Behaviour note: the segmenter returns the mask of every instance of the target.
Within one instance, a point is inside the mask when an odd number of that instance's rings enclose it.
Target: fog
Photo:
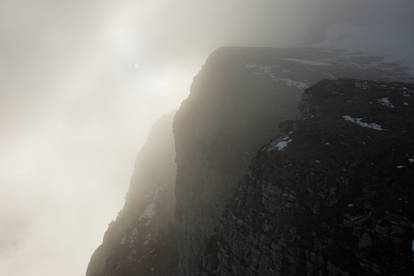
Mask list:
[[[233,0],[223,1],[179,0],[125,0],[121,1],[97,0],[0,0],[0,265],[0,275],[83,275],[92,252],[100,243],[107,225],[116,215],[122,206],[137,152],[144,142],[152,124],[162,115],[176,109],[189,92],[191,81],[208,55],[217,47],[229,45],[285,47],[289,46],[340,47],[382,55],[409,66],[414,64],[412,28],[414,5],[410,0],[387,1],[383,0],[352,1],[326,0]]]

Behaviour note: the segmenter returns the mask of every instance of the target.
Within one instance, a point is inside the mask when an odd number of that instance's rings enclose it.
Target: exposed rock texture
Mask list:
[[[226,209],[214,235],[210,238],[202,266],[203,275],[414,275],[414,85],[410,84],[344,80],[332,81],[324,80],[306,91],[301,105],[302,115],[300,120],[288,121],[281,124],[282,133],[261,149],[251,165],[249,174],[245,181],[240,181],[234,199]]]
[[[163,119],[155,128],[139,156],[124,208],[105,233],[103,244],[94,252],[86,276],[179,275],[183,276],[210,275],[372,275],[376,273],[405,275],[412,269],[413,225],[413,191],[408,183],[413,176],[412,167],[414,163],[412,109],[414,96],[410,85],[363,81],[335,80],[340,77],[390,81],[409,81],[410,77],[401,66],[385,62],[380,58],[339,51],[319,49],[222,48],[213,53],[194,80],[189,98],[184,101],[174,120],[174,139],[172,135],[171,117]],[[328,79],[306,91],[301,112],[298,108],[303,92],[322,79]],[[177,153],[175,166],[174,140]]]
[[[278,124],[288,119],[299,119],[299,112],[297,108],[304,89],[325,78],[335,79],[339,76],[365,79],[406,80],[408,76],[401,67],[384,62],[379,58],[338,51],[315,49],[268,49],[246,48],[222,48],[212,54],[193,83],[190,96],[182,105],[175,118],[174,129],[177,156],[176,213],[179,260],[179,275],[198,275],[202,273],[203,252],[214,249],[210,239],[220,219],[225,205],[234,197],[237,185],[241,183],[247,171],[248,165],[259,148],[279,133]],[[231,270],[227,270],[230,274],[220,271],[224,275],[241,275]],[[258,251],[269,253],[264,246],[264,252],[255,246]],[[282,142],[288,145],[291,141],[287,140]],[[208,262],[207,267],[213,265]]]
[[[120,212],[116,220],[110,224],[104,236],[103,242],[93,255],[86,276],[116,276],[157,275],[171,276],[176,275],[176,269],[177,259],[174,220],[175,198],[174,194],[175,184],[175,154],[172,130],[172,115],[162,118],[154,127],[149,137],[148,141],[139,154],[124,208]]]

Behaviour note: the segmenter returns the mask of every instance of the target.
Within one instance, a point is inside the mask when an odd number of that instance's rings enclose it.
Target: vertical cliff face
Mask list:
[[[340,80],[336,81],[323,81],[306,91],[301,107],[302,113],[301,119],[284,123],[282,133],[261,149],[252,163],[247,179],[239,183],[237,191],[227,208],[213,236],[209,240],[201,268],[204,275],[414,275],[414,121],[414,84]]]
[[[414,87],[398,83],[340,80],[336,78],[355,78],[368,80],[411,81],[404,68],[375,57],[341,51],[322,49],[221,48],[213,53],[194,80],[189,97],[183,103],[172,122],[172,116],[163,118],[155,127],[139,156],[124,207],[106,232],[102,244],[93,255],[86,276],[169,275],[307,275],[391,274],[395,272],[404,275],[412,269],[413,219],[411,206],[413,191],[408,183],[412,179],[413,147],[412,103]],[[322,79],[330,79],[315,85]]]
[[[124,207],[120,212],[115,221],[110,224],[104,236],[102,245],[96,250],[91,259],[86,276],[96,276],[159,275],[171,276],[176,274],[177,255],[176,250],[176,240],[174,224],[175,197],[174,193],[176,168],[175,161],[174,139],[172,133],[172,115],[164,117],[154,126],[146,143],[137,158],[136,164]]]
[[[403,69],[393,64],[385,63],[378,58],[338,51],[311,49],[280,49],[224,48],[218,50],[210,56],[200,73],[194,80],[189,98],[183,103],[174,120],[174,131],[177,156],[176,210],[177,238],[179,260],[178,275],[214,275],[209,259],[205,257],[205,252],[216,251],[216,245],[211,239],[215,234],[214,229],[218,226],[224,207],[234,197],[237,185],[243,181],[249,163],[259,148],[280,132],[278,126],[282,121],[299,119],[298,105],[304,89],[324,78],[350,77],[387,80],[408,78]]]

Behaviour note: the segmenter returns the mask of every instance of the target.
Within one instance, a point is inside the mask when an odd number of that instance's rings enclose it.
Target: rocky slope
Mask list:
[[[203,260],[203,252],[209,251],[210,241],[225,206],[234,196],[237,186],[245,177],[249,163],[260,147],[279,133],[278,124],[288,119],[299,119],[299,113],[297,107],[304,89],[325,78],[335,79],[339,76],[365,79],[400,80],[409,79],[403,69],[395,65],[383,62],[380,58],[366,56],[339,51],[303,48],[294,49],[221,48],[212,54],[193,83],[190,96],[182,105],[175,118],[174,129],[177,157],[176,214],[179,260],[178,275],[200,275]]]
[[[174,220],[175,198],[174,194],[175,184],[175,158],[174,141],[172,133],[172,121],[173,115],[163,117],[153,128],[146,144],[138,155],[134,172],[126,199],[125,205],[114,222],[110,224],[104,236],[102,245],[96,250],[91,259],[86,276],[98,276],[161,275],[170,276],[176,274],[176,267],[177,259]]]
[[[414,275],[414,120],[414,85],[404,84],[347,80],[329,81],[325,80],[307,90],[301,106],[302,115],[300,120],[288,121],[282,124],[282,133],[261,149],[252,163],[247,179],[239,183],[237,192],[208,244],[208,249],[202,264],[203,275]]]

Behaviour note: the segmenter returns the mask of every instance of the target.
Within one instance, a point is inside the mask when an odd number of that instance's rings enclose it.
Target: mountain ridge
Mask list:
[[[271,142],[276,149],[288,150],[293,143],[287,135],[303,116],[307,91],[312,90],[324,83],[351,81],[355,89],[367,91],[374,81],[382,80],[383,85],[392,85],[393,81],[413,82],[405,67],[386,62],[382,58],[339,50],[307,48],[262,48],[224,47],[216,50],[210,55],[192,84],[190,94],[175,115],[157,136],[170,137],[160,149],[158,157],[149,162],[154,168],[147,168],[144,162],[135,169],[139,173],[157,176],[166,169],[168,177],[154,183],[136,178],[132,182],[125,207],[130,215],[125,217],[124,222],[118,220],[106,232],[118,233],[110,239],[104,238],[103,244],[93,256],[89,265],[87,276],[166,275],[255,275],[248,272],[255,271],[243,264],[232,263],[217,256],[221,251],[243,260],[231,247],[221,248],[217,241],[230,233],[238,236],[238,230],[223,223],[223,218],[229,222],[228,209],[243,191],[240,185],[252,176],[248,168],[257,162],[257,153],[262,154],[264,146]],[[342,114],[341,122],[358,126],[381,127],[372,120],[350,114]],[[135,230],[140,218],[152,213],[157,223],[149,227]],[[156,200],[157,208],[150,207],[154,192],[163,185],[169,188],[161,193],[166,202]],[[384,96],[374,105],[381,108],[389,108],[397,103],[392,98]],[[145,237],[158,232],[157,238],[149,247],[145,243]],[[231,270],[227,265],[237,265],[241,270]],[[258,194],[251,186],[247,187],[251,193]],[[342,109],[341,104],[337,103],[336,109]],[[142,260],[150,256],[147,263]],[[264,251],[269,249],[263,244]],[[310,145],[307,150],[312,151]]]

